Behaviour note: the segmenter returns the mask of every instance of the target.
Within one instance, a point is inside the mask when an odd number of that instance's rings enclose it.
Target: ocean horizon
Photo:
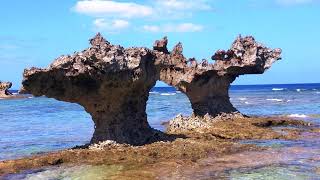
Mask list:
[[[265,88],[277,86],[281,88],[292,87],[290,88],[298,87],[300,85],[313,87],[311,86],[318,86],[320,83],[279,83],[277,84],[231,84],[230,89],[234,90],[236,89],[240,89],[244,87],[249,88],[253,88],[257,86],[261,87],[264,86]],[[151,89],[158,88],[175,88],[167,84],[167,86],[156,86]],[[16,93],[20,90],[16,89],[11,89],[10,92]]]

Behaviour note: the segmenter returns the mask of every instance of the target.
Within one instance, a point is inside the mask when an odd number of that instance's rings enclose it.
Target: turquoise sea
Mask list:
[[[88,143],[93,132],[93,124],[90,115],[86,113],[82,107],[76,104],[61,102],[50,98],[29,96],[24,99],[16,99],[8,100],[0,99],[0,160],[4,160],[13,159],[39,153],[68,148],[78,145]],[[281,85],[235,85],[231,87],[230,92],[231,101],[238,110],[248,115],[279,116],[285,116],[309,121],[320,127],[320,84],[283,84]],[[264,177],[275,177],[275,179],[320,179],[320,174],[317,174],[316,168],[320,166],[320,137],[313,137],[312,140],[283,141],[279,140],[265,141],[243,142],[273,147],[277,150],[278,155],[283,154],[287,156],[279,163],[273,163],[266,165],[261,165],[255,169],[244,169],[233,171],[225,172],[224,176],[231,179],[250,179],[253,177],[259,177],[265,179]],[[148,119],[151,126],[160,130],[165,130],[161,123],[169,120],[179,114],[190,115],[192,111],[189,101],[184,94],[171,87],[155,87],[150,93],[147,109]],[[292,148],[298,148],[300,152],[293,151]]]

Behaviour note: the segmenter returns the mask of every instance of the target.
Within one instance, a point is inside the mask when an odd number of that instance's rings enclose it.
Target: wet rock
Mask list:
[[[196,132],[200,132],[202,133],[208,131],[206,130],[212,127],[214,122],[222,121],[226,121],[234,119],[240,119],[245,117],[240,113],[223,113],[221,114],[220,114],[215,117],[213,117],[208,114],[207,114],[202,117],[194,115],[194,114],[190,116],[184,116],[180,114],[178,115],[173,119],[168,122],[167,128],[167,132],[172,133],[178,134],[180,133],[184,134],[185,133]]]
[[[63,101],[77,103],[83,106],[88,113],[93,117],[95,131],[90,143],[96,143],[106,140],[113,140],[119,143],[125,143],[137,145],[148,143],[154,132],[147,122],[146,107],[150,89],[154,86],[157,80],[157,71],[154,65],[154,58],[150,50],[145,48],[130,48],[126,49],[120,46],[112,45],[108,42],[98,33],[90,42],[92,46],[84,51],[71,55],[59,57],[47,69],[31,68],[24,71],[23,89],[38,97],[43,95]]]
[[[63,159],[59,158],[51,158],[53,159],[48,159],[48,164],[51,165],[58,165],[63,163]]]
[[[163,172],[163,167],[168,167],[167,164],[161,166],[157,163],[172,161],[178,163],[185,169],[186,163],[193,162],[199,163],[199,160],[209,157],[217,159],[221,156],[242,152],[246,152],[256,150],[260,151],[266,148],[258,147],[253,145],[241,143],[238,144],[239,140],[258,140],[273,139],[296,140],[302,136],[293,137],[277,132],[273,127],[264,127],[256,126],[256,124],[264,124],[264,122],[274,121],[272,124],[279,124],[281,128],[286,128],[275,121],[284,121],[275,117],[268,118],[251,118],[249,119],[243,118],[224,121],[219,120],[212,123],[212,125],[207,129],[206,133],[190,131],[185,138],[179,138],[170,142],[158,142],[141,146],[131,146],[117,143],[113,141],[107,141],[85,148],[71,149],[53,152],[45,153],[19,159],[12,160],[0,161],[0,180],[4,174],[21,172],[25,170],[46,168],[53,164],[57,164],[63,167],[68,166],[77,166],[85,164],[92,165],[106,165],[115,164],[124,166],[129,165],[129,169],[125,169],[126,174],[135,167],[140,174],[145,174],[143,167],[151,165],[158,169],[155,173],[157,176],[161,171],[164,175],[168,172]],[[170,166],[170,173],[177,173],[175,167]],[[306,127],[301,127],[305,134],[311,130]],[[230,163],[234,163],[240,156],[236,156]],[[226,162],[220,159],[214,165],[219,162],[223,164]],[[221,169],[225,172],[230,170],[230,166],[226,169]],[[198,164],[193,164],[192,168],[199,167]],[[127,176],[130,177],[142,177],[140,176]],[[117,179],[123,179],[121,176]]]
[[[10,82],[1,82],[0,80],[0,98],[7,98],[12,96],[12,93],[9,92],[10,87],[11,89],[12,83]]]

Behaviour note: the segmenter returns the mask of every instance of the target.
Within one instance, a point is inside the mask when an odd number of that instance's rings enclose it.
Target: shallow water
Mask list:
[[[68,148],[89,142],[91,136],[93,132],[93,125],[90,115],[86,113],[82,107],[76,104],[61,102],[43,97],[37,98],[18,99],[8,100],[0,100],[0,160],[19,158],[25,156],[32,154]],[[247,164],[240,162],[236,163],[238,166],[222,172],[214,169],[211,164],[216,165],[214,160],[207,159],[207,164],[204,163],[202,169],[194,173],[192,169],[185,173],[185,177],[203,179],[218,177],[232,179],[320,179],[319,172],[315,169],[320,166],[320,149],[319,138],[308,134],[303,140],[289,141],[278,140],[264,141],[247,141],[241,143],[251,143],[267,147],[271,147],[272,151],[260,152],[260,158],[267,157],[272,152],[279,158],[272,162],[260,160],[262,163],[258,165],[250,165],[250,160],[256,160],[254,154],[234,156],[231,158],[226,156],[225,162],[229,159],[230,161],[240,157],[244,157],[249,160]],[[320,123],[320,84],[299,84],[297,85],[274,85],[252,86],[232,86],[230,93],[232,103],[242,112],[249,115],[282,116],[287,116],[300,119],[304,119],[319,125]],[[161,124],[180,113],[187,115],[192,113],[189,101],[185,95],[177,91],[173,88],[154,88],[150,94],[147,108],[148,120],[151,126],[162,131],[164,128]],[[52,169],[39,172],[27,173],[29,179],[40,174],[50,179],[60,179],[52,176],[52,171],[63,176],[63,178],[73,177],[73,175]],[[90,169],[101,168],[101,167],[71,167],[73,172],[83,172],[86,168]],[[81,174],[80,177],[86,177],[86,174]]]
[[[107,177],[117,176],[123,169],[123,167],[118,165],[104,165],[100,166],[82,165],[84,166],[64,167],[66,166],[44,169],[32,171],[26,171],[22,173],[5,176],[4,179],[11,180],[9,179],[20,180],[41,180],[45,179],[56,180],[67,180],[71,179],[84,180],[102,180],[106,178]]]

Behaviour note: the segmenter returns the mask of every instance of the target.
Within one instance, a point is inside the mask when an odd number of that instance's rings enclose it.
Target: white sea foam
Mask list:
[[[320,92],[316,92],[316,94],[320,94]]]
[[[285,89],[283,88],[274,88],[271,90],[276,91],[283,91]]]
[[[159,95],[166,96],[172,96],[177,94],[175,93],[162,93]]]
[[[239,100],[243,101],[247,100],[247,98],[239,98]]]
[[[245,104],[250,104],[250,103],[246,101]]]
[[[30,98],[28,99],[34,98],[32,96],[27,98]]]
[[[287,117],[298,118],[307,118],[308,116],[304,114],[291,114],[286,116],[289,116]]]
[[[267,101],[271,101],[282,102],[283,100],[284,99],[279,99],[273,98],[275,99],[266,99]]]
[[[181,91],[176,91],[176,93],[181,93]]]
[[[150,94],[158,94],[158,92],[152,91],[150,92],[148,93]]]

